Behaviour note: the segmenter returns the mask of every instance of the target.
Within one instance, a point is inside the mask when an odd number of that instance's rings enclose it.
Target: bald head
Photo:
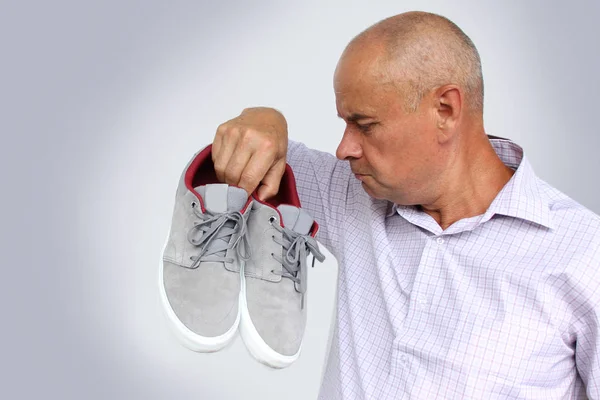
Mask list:
[[[339,63],[351,58],[355,60],[359,57],[367,55],[379,71],[379,75],[387,77],[387,81],[399,87],[405,100],[407,111],[414,111],[425,94],[437,87],[448,84],[455,84],[463,90],[465,109],[479,113],[483,112],[483,84],[480,57],[472,41],[459,27],[449,20],[439,15],[422,12],[409,12],[385,19],[370,27],[354,38],[347,47]]]

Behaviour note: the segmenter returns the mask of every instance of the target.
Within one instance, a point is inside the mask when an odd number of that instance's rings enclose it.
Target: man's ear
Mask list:
[[[442,143],[452,139],[454,135],[461,117],[463,102],[463,94],[461,88],[456,85],[451,84],[442,86],[435,91],[434,96],[436,109],[435,110],[435,120],[439,131],[438,140]]]

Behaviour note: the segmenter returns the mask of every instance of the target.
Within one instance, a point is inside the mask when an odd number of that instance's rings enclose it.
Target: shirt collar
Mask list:
[[[542,194],[539,182],[528,159],[525,157],[523,149],[515,143],[507,139],[495,138],[490,138],[490,142],[501,160],[505,165],[515,170],[515,172],[509,181],[498,194],[488,209],[479,220],[478,224],[484,223],[497,214],[526,220],[549,228],[553,228],[551,213],[547,199]],[[416,207],[401,207],[390,202],[388,206],[386,216],[391,216],[397,213],[401,215],[410,209],[411,212],[418,212]]]
[[[503,215],[518,218],[536,223],[548,228],[553,228],[551,213],[547,199],[542,193],[538,179],[522,148],[512,141],[505,139],[490,139],[492,146],[505,165],[516,170],[512,177],[498,194],[486,212],[481,222],[488,220],[495,214]]]

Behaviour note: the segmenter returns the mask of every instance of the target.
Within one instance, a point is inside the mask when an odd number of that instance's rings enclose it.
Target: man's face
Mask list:
[[[367,193],[375,198],[388,200],[403,205],[422,204],[434,194],[435,186],[442,169],[443,159],[437,145],[437,134],[434,108],[427,105],[431,103],[431,98],[427,97],[423,100],[417,111],[410,113],[404,109],[405,100],[398,86],[387,83],[381,67],[374,65],[372,55],[352,54],[343,56],[336,70],[334,82],[338,115],[346,122],[346,128],[336,153],[338,158],[349,161],[353,172]]]

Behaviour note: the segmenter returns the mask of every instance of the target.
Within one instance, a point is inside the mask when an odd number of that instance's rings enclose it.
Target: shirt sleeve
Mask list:
[[[573,330],[575,334],[575,363],[579,374],[585,386],[588,399],[600,399],[600,260],[600,244],[582,254],[582,265],[587,266],[580,275],[579,288],[575,292],[578,297],[574,311],[575,320]]]
[[[345,211],[349,180],[351,176],[351,171],[347,162],[341,161],[331,154],[307,148],[304,144],[290,140],[288,145],[287,162],[292,168],[296,180],[296,184],[302,207],[307,210],[319,225],[319,230],[316,237],[336,258],[341,245],[340,241],[341,225]]]

